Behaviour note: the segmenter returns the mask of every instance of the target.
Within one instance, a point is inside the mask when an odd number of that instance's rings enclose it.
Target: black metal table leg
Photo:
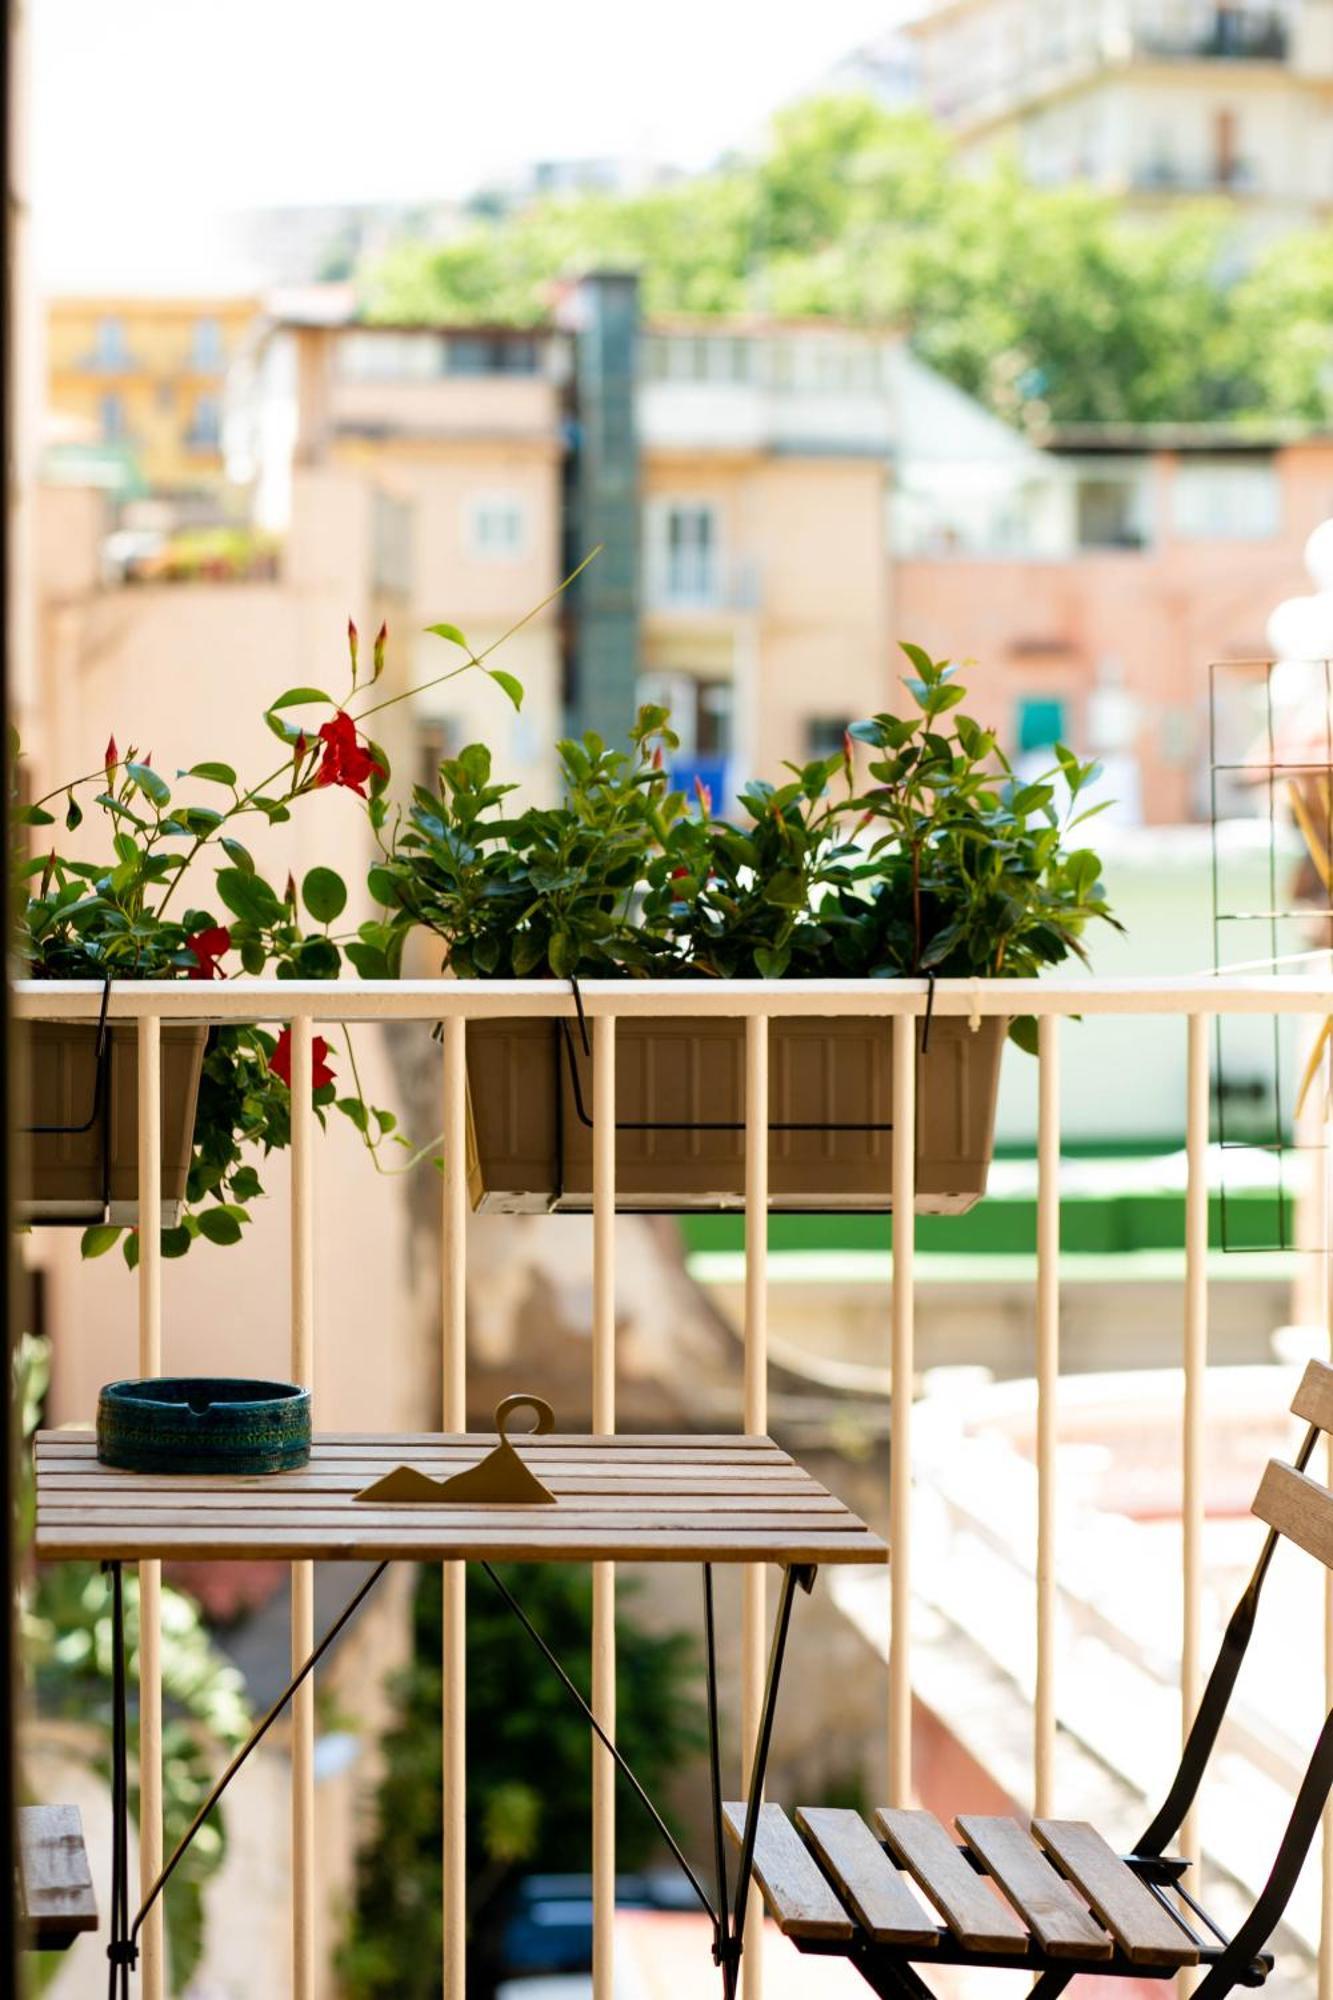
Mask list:
[[[712,1565],[705,1562],[703,1569],[704,1607],[711,1803],[716,1881],[717,1913],[714,1922],[714,1960],[724,1971],[724,1993],[727,1989],[727,1968],[734,1957],[736,1948],[730,1932],[721,1760]]]
[[[115,1562],[104,1565],[111,1578],[112,1602],[112,1874],[110,1935],[107,1949],[110,2000],[128,2000],[128,1974],[138,1955],[128,1936],[128,1767],[127,1738],[128,1732],[122,1564]]]

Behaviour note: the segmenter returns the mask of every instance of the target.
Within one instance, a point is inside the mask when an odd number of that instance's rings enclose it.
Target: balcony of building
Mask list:
[[[1228,1594],[1262,1540],[1246,1509],[1266,1458],[1287,1451],[1297,1365],[1325,1339],[1322,1151],[1288,1162],[1282,1239],[1238,1255],[1218,1207],[1224,1190],[1254,1222],[1213,1126],[1219,1038],[1258,1061],[1276,1034],[1291,1057],[1333,1007],[1324,971],[1301,977],[1079,978],[1034,982],[584,982],[578,997],[556,982],[116,984],[109,1013],[138,1039],[140,1106],[156,1103],[162,1036],[184,1022],[288,1025],[300,1066],[321,1034],[411,1040],[419,1083],[440,1106],[444,1168],[431,1200],[441,1263],[434,1312],[442,1411],[411,1397],[410,1430],[476,1428],[500,1380],[542,1381],[553,1350],[499,1356],[478,1317],[496,1220],[470,1214],[469,1129],[488,1115],[468,1050],[499,1023],[586,1022],[591,1224],[529,1217],[510,1245],[521,1267],[544,1232],[553,1284],[588,1301],[583,1392],[560,1360],[564,1390],[601,1432],[657,1430],[643,1401],[645,1370],[682,1368],[671,1327],[692,1284],[712,1297],[673,1400],[673,1428],[699,1436],[771,1433],[886,1537],[889,1574],[829,1571],[799,1643],[800,1696],[777,1730],[772,1794],[789,1807],[818,1801],[829,1774],[817,1740],[841,1709],[841,1744],[868,1726],[863,1782],[873,1803],[1093,1816],[1128,1846],[1165,1780],[1198,1697]],[[1223,1737],[1222,1770],[1183,1835],[1213,1906],[1233,1918],[1260,1890],[1307,1737],[1325,1712],[1318,1568],[1293,1562],[1276,1578],[1261,1671]],[[638,1030],[665,1015],[679,1028],[733,1023],[742,1119],[731,1208],[679,1263],[653,1220],[636,1215],[630,1159],[609,1121],[638,1070]],[[894,1087],[894,1226],[881,1212],[855,1248],[842,1225],[772,1211],[791,1142],[771,1113],[790,1020],[857,1023],[881,1042]],[[320,1821],[343,1810],[335,1778],[351,1687],[334,1654],[300,1690],[265,1776],[238,1774],[228,1805],[245,1826],[247,1781],[268,1791],[268,1844],[254,1927],[268,1993],[321,1993],[337,1917],[320,1863]],[[1039,1019],[1037,1061],[1008,1052],[1005,1076],[1033,1117],[1029,1160],[992,1168],[992,1193],[972,1222],[1019,1200],[1024,1219],[981,1252],[966,1249],[965,1218],[925,1214],[903,1228],[919,1180],[914,1134],[934,1086],[921,1038],[1023,1012]],[[293,1108],[292,1169],[265,1311],[243,1336],[246,1357],[315,1387],[317,1429],[345,1422],[347,1372],[330,1340],[339,1317],[330,1232],[374,1264],[376,1223],[358,1249],[346,1159],[325,1158],[314,1113]],[[655,1959],[709,1990],[709,1924],[621,1882],[627,1912],[617,1920],[614,1824],[636,1801],[600,1789],[587,1849],[568,1861],[590,1879],[573,1914],[553,1885],[542,1917],[592,1941],[594,1993]],[[1091,1176],[1075,1138],[1090,1098],[1116,1078],[1151,1098],[1162,1128],[1185,1138],[1160,1152],[1152,1220],[1143,1163],[1120,1163],[1136,1241],[1084,1244]],[[156,1247],[157,1165],[146,1149],[138,1181],[143,1250],[102,1337],[137,1339],[141,1374],[185,1368],[200,1336],[163,1307],[173,1282]],[[466,1891],[463,1629],[455,1617],[444,1649],[446,1993],[464,1995],[460,1916]],[[1326,1913],[1317,1856],[1274,1943],[1283,1994],[1313,1994]],[[159,1864],[158,1655],[148,1639],[139,1650],[145,1883]],[[741,1626],[726,1720],[755,1727],[773,1585],[745,1591]],[[98,1020],[100,988],[20,985],[19,1018]],[[594,1613],[594,1707],[613,1728],[614,1641],[607,1597]],[[766,1959],[769,1995],[813,1990],[784,1941],[752,1930],[747,1950]],[[992,1303],[986,1366],[956,1340],[959,1288]],[[317,1637],[302,1557],[291,1571],[294,1658]],[[861,1288],[855,1324],[820,1292],[836,1262]],[[143,1992],[162,1992],[162,1937],[151,1922],[141,1933]],[[106,1368],[101,1354],[66,1364],[64,1418],[86,1417],[73,1385]],[[105,1804],[89,1816],[95,1883],[106,1905]],[[706,1823],[686,1807],[686,1850],[707,1880]],[[218,1946],[235,1976],[254,1959],[241,1926]],[[290,1928],[290,1966],[274,1962],[273,1904]],[[95,1991],[99,1943],[72,1947],[86,1985]],[[645,1270],[671,1307],[642,1320]],[[819,1991],[862,1990],[849,1969],[828,1969]],[[284,1496],[274,1489],[270,1530],[283,1548]],[[94,1266],[83,1285],[90,1301],[113,1280]],[[1089,1288],[1101,1295],[1101,1325],[1089,1323]],[[288,1832],[274,1790],[292,1798]]]

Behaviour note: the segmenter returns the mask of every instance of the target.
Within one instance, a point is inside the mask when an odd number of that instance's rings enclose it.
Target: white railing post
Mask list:
[[[1318,1243],[1323,1283],[1325,1322],[1333,1357],[1333,1043],[1327,1050],[1322,1081],[1324,1093],[1323,1142],[1319,1157],[1321,1194]],[[1333,1802],[1328,1803],[1323,1816],[1321,1847],[1321,1919],[1318,1955],[1318,2000],[1333,2000]],[[1333,1706],[1333,1571],[1324,1572],[1324,1669],[1326,1706]],[[1333,1486],[1333,1435],[1326,1442],[1326,1480]]]
[[[1037,1631],[1034,1728],[1034,1808],[1039,1816],[1052,1811],[1056,1734],[1055,1690],[1058,1403],[1060,1356],[1060,1022],[1046,1017],[1038,1023],[1039,1070],[1036,1331],[1037,1453],[1038,1507],[1036,1566],[1036,1609]]]
[[[769,1021],[763,1014],[750,1014],[746,1020],[745,1119],[745,1212],[744,1429],[750,1435],[765,1435],[768,1427],[768,1289],[767,1284],[769,1165]],[[760,1724],[766,1661],[766,1572],[759,1564],[748,1564],[742,1574],[741,1688],[742,1796],[747,1796]],[[763,1915],[761,1899],[752,1895],[747,1911],[742,1960],[743,2000],[761,2000],[763,1987]]]
[[[1182,1448],[1182,1588],[1181,1709],[1182,1742],[1189,1732],[1202,1690],[1202,1633],[1204,1501],[1203,1461],[1204,1407],[1208,1338],[1208,1260],[1209,1214],[1208,1159],[1210,1100],[1209,1053],[1210,1018],[1197,1012],[1187,1018],[1187,1168],[1183,1371],[1184,1377]],[[1189,1812],[1182,1827],[1179,1850],[1196,1864],[1195,1894],[1200,1893],[1197,1877],[1202,1861],[1197,1810]]]
[[[893,1227],[889,1525],[891,1620],[889,1651],[888,1785],[890,1804],[901,1807],[910,1806],[912,1783],[912,1711],[910,1637],[911,1593],[911,1444],[914,1367],[915,1130],[917,1021],[911,1013],[897,1014],[892,1025],[892,1118],[891,1157],[893,1200]]]
[[[314,1392],[313,1110],[313,1024],[309,1015],[294,1017],[290,1024],[290,1127],[291,1135],[290,1230],[290,1364],[292,1381]],[[294,1693],[291,1714],[292,1946],[292,2000],[314,2000],[316,1977],[314,1799],[315,1679],[311,1674]],[[313,1562],[300,1560],[291,1565],[291,1663],[295,1673],[314,1649]]]
[[[456,1561],[442,1565],[442,1818],[443,2000],[466,2000],[466,1566]],[[441,1306],[442,1328],[442,1431],[459,1434],[467,1429],[466,1365],[467,1118],[466,1023],[462,1016],[449,1014],[443,1024],[443,1161]]]
[[[616,1033],[615,1016],[604,1016],[593,1022],[593,1241],[592,1430],[597,1435],[613,1435],[615,1430]],[[613,2000],[616,1880],[615,1831],[615,1762],[603,1744],[594,1740],[592,1749],[593,1920],[593,2000]],[[612,1741],[616,1723],[615,1566],[609,1561],[592,1564],[592,1710]]]
[[[138,1270],[138,1363],[141,1379],[162,1374],[161,1221],[161,1023],[156,1015],[141,1016],[137,1028],[139,1162],[138,1167],[139,1259]],[[141,1893],[146,1897],[159,1875],[163,1860],[163,1810],[160,1561],[139,1564],[140,1825],[139,1832]],[[163,1904],[159,1897],[142,1929],[142,2000],[162,2000],[165,1985]]]

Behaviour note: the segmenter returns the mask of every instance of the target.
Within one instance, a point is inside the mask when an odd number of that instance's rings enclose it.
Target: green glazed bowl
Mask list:
[[[310,1391],[289,1383],[229,1378],[164,1377],[111,1383],[100,1391],[96,1427],[98,1460],[117,1468],[148,1473],[207,1474],[264,1474],[301,1468],[309,1461],[311,1438]]]

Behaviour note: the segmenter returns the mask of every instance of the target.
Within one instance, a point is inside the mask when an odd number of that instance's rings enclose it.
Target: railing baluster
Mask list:
[[[1329,1338],[1330,1358],[1333,1358],[1333,1046],[1325,1057],[1323,1084],[1325,1094],[1322,1144],[1316,1163],[1321,1182],[1316,1245],[1324,1253],[1320,1257],[1325,1324]],[[1321,1848],[1321,1920],[1318,1955],[1318,2000],[1333,2000],[1333,1802],[1329,1803],[1323,1817]],[[1333,1707],[1333,1572],[1326,1571],[1323,1586],[1324,1608],[1324,1666],[1326,1706]],[[1329,1438],[1326,1451],[1326,1480],[1333,1486],[1333,1436]]]
[[[909,1806],[912,1786],[910,1617],[911,1607],[911,1427],[914,1372],[915,1123],[917,1021],[912,1014],[896,1015],[892,1029],[892,1129],[893,1241],[890,1449],[890,1545],[891,1623],[889,1652],[888,1785],[891,1805]]]
[[[1058,1403],[1060,1355],[1060,1021],[1049,1016],[1038,1022],[1039,1071],[1036,1330],[1037,1453],[1038,1507],[1036,1567],[1036,1662],[1034,1732],[1034,1805],[1039,1816],[1052,1812],[1056,1732],[1055,1686]]]
[[[1186,1206],[1183,1433],[1182,1438],[1182,1619],[1181,1686],[1182,1737],[1190,1727],[1202,1690],[1202,1631],[1204,1502],[1202,1461],[1208,1334],[1208,1252],[1209,1218],[1208,1159],[1210,1099],[1209,1060],[1209,1017],[1191,1013],[1187,1026],[1187,1177]],[[1180,1851],[1201,1866],[1197,1808],[1188,1815],[1181,1830]]]
[[[616,1019],[606,1015],[593,1023],[593,1275],[592,1430],[599,1436],[615,1432]],[[592,1742],[593,1919],[593,2000],[613,2000],[615,1907],[615,1763],[604,1744]],[[614,1741],[616,1718],[615,1564],[603,1562],[593,1564],[592,1707],[600,1725]]]
[[[744,1428],[748,1435],[765,1434],[768,1427],[768,1334],[769,1028],[767,1015],[755,1013],[746,1019],[745,1140]],[[766,1571],[753,1563],[744,1567],[742,1582],[742,1796],[747,1796],[754,1752],[759,1731],[766,1662]],[[743,2000],[761,2000],[763,1984],[763,1916],[760,1898],[752,1897],[747,1911],[742,1962]]]
[[[466,2000],[466,1566],[459,1561],[442,1565],[442,1792],[443,2000]],[[466,1021],[452,1014],[444,1022],[443,1063],[443,1157],[441,1306],[442,1322],[442,1430],[456,1434],[467,1429],[466,1366],[467,1121],[466,1072]]]
[[[313,1120],[313,1022],[307,1014],[291,1020],[290,1341],[291,1380],[314,1391],[313,1289],[314,1283],[312,1130]],[[316,1973],[314,1830],[314,1792],[315,1678],[312,1673],[294,1693],[291,1712],[292,1944],[292,2000],[314,2000]],[[295,1672],[314,1648],[313,1563],[299,1560],[291,1565],[291,1662]]]
[[[139,1249],[138,1280],[138,1367],[142,1379],[162,1374],[161,1227],[161,1024],[158,1016],[146,1015],[137,1025],[139,1162],[138,1167]],[[162,1702],[161,1673],[161,1564],[154,1561],[139,1564],[140,1868],[141,1892],[146,1896],[161,1870],[163,1855]],[[162,2000],[165,1980],[163,1914],[160,1900],[148,1917],[141,1935],[143,1949],[141,1991],[144,2000]]]

